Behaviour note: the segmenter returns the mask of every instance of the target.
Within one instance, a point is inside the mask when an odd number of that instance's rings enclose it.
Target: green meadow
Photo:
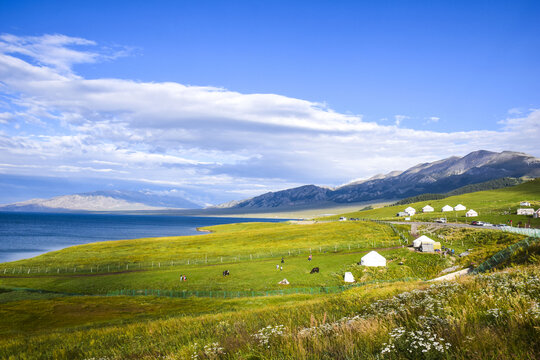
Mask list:
[[[417,212],[410,220],[417,221],[432,221],[437,218],[446,217],[449,222],[469,223],[474,220],[489,222],[493,224],[507,224],[508,220],[512,220],[514,227],[520,223],[524,225],[530,223],[534,227],[540,227],[540,218],[534,218],[530,216],[516,215],[516,210],[521,207],[519,202],[526,201],[531,202],[531,207],[537,210],[540,206],[540,178],[516,186],[502,189],[477,192],[454,196],[439,200],[429,200],[405,205],[391,206],[368,210],[352,212],[336,216],[328,217],[328,219],[337,219],[341,216],[347,217],[392,220],[404,220],[395,215],[409,206],[415,208]],[[442,206],[449,205],[453,207],[458,204],[466,206],[467,210],[461,211],[441,212]],[[464,214],[470,209],[477,211],[479,217],[467,218]],[[427,205],[432,206],[436,211],[429,213],[422,213],[422,208]]]
[[[475,266],[525,237],[496,230],[446,227],[434,230],[425,225],[417,229],[456,251],[454,256],[414,252],[389,225],[368,221],[321,221],[317,223],[257,223],[210,226],[205,235],[115,241],[81,245],[0,266],[0,359],[403,359],[532,359],[540,357],[540,246],[516,254],[491,274],[466,277],[456,281],[441,283],[428,282],[452,266]],[[499,191],[508,204],[529,191],[528,200],[535,200],[538,181]],[[387,267],[368,267],[357,265],[362,256],[375,249],[387,259]],[[352,272],[357,282],[356,286],[346,287],[343,278],[345,272]],[[410,241],[407,225],[400,225],[395,228]],[[381,218],[390,207],[369,211]],[[170,295],[184,292],[191,294],[186,299]],[[470,198],[492,196],[478,193],[467,194]],[[129,290],[130,296],[116,295],[120,290]],[[470,254],[461,258],[456,255],[470,249]],[[366,217],[365,211],[347,216]],[[286,277],[290,285],[277,284]],[[180,275],[187,275],[188,281],[180,281]],[[310,274],[315,266],[321,272]],[[223,276],[223,270],[229,270],[230,276]],[[226,299],[215,294],[229,294]]]
[[[74,267],[79,267],[81,271],[97,271],[128,270],[131,263],[132,270],[137,269],[139,264],[154,269],[181,264],[207,265],[276,257],[298,254],[320,253],[379,247],[395,246],[399,244],[398,238],[388,226],[370,222],[356,223],[339,223],[335,222],[304,225],[292,223],[242,223],[226,225],[220,225],[202,229],[211,232],[204,235],[127,240],[108,242],[99,242],[76,246],[44,254],[35,258],[9,263],[8,268],[30,267],[35,271],[39,267],[41,273],[47,270],[52,273],[58,269],[65,272]]]

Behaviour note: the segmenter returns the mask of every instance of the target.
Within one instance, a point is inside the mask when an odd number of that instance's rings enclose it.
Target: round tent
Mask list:
[[[413,241],[413,247],[417,248],[421,247],[422,243],[435,243],[435,241],[428,237],[424,235],[421,236]]]
[[[442,212],[446,212],[453,211],[454,209],[454,208],[448,205],[446,205],[442,208]]]
[[[344,282],[352,283],[356,281],[355,280],[353,274],[350,272],[345,272],[344,277]]]
[[[386,266],[386,259],[381,255],[375,251],[372,251],[367,254],[361,258],[361,265],[366,266]]]

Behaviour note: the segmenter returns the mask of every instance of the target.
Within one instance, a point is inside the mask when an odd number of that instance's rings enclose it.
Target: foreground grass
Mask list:
[[[430,285],[423,283],[401,283],[354,289],[341,294],[282,304],[267,304],[263,307],[223,313],[181,317],[73,331],[55,331],[40,335],[0,339],[0,357],[16,359],[45,358],[72,359],[96,358],[111,359],[186,359],[194,357],[206,359],[350,359],[355,358],[378,359],[382,358],[401,359],[537,359],[540,354],[540,267],[536,265],[517,270],[465,279],[455,282]]]
[[[336,219],[341,216],[376,219],[397,220],[396,214],[410,206],[416,209],[417,213],[411,220],[418,221],[431,221],[437,218],[445,217],[451,222],[469,223],[473,220],[480,220],[495,224],[502,223],[506,224],[508,220],[512,220],[514,226],[521,222],[523,225],[529,222],[534,227],[540,227],[540,219],[529,216],[516,215],[516,210],[522,206],[518,204],[522,201],[529,201],[536,211],[540,206],[540,179],[536,179],[516,186],[501,189],[478,192],[454,196],[439,200],[430,200],[404,205],[383,207],[371,210],[353,212],[342,215],[329,217],[326,219]],[[461,203],[468,209],[464,211],[441,212],[442,207],[448,204],[453,207]],[[475,218],[466,218],[465,214],[469,208],[478,212],[479,216]],[[426,205],[430,205],[437,211],[423,214],[420,210]]]

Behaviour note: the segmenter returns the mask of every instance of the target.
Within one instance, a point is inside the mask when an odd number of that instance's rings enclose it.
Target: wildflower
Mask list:
[[[270,347],[270,341],[271,339],[279,336],[283,336],[285,332],[285,325],[277,325],[273,326],[269,325],[259,330],[255,334],[251,335],[257,340],[259,344],[268,348]]]

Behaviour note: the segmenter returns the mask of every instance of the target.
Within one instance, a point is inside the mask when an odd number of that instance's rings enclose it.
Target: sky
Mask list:
[[[308,184],[334,186],[450,156],[462,156],[479,149],[495,151],[512,150],[540,156],[540,7],[539,1],[226,1],[14,1],[0,0],[0,203],[109,189],[154,191],[184,197],[203,205],[242,199],[263,193]]]

